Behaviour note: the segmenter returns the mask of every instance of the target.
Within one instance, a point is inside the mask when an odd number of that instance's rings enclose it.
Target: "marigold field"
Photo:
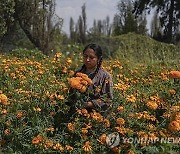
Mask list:
[[[48,57],[42,54],[38,51],[31,51],[21,49],[11,52],[13,53],[0,54],[0,153],[59,153],[124,153],[132,154],[135,153],[179,153],[180,145],[180,79],[179,64],[166,65],[162,63],[146,64],[134,62],[126,60],[114,59],[104,60],[103,64],[103,68],[112,74],[114,89],[113,93],[114,97],[110,108],[104,112],[98,110],[94,110],[90,114],[85,108],[80,108],[70,117],[68,117],[69,107],[66,103],[69,95],[70,86],[67,81],[72,81],[73,71],[81,66],[82,62],[79,54],[74,54],[66,56],[59,52],[52,57]],[[113,141],[107,142],[109,134],[114,134],[118,135],[118,140],[111,138]],[[54,119],[55,115],[60,115],[56,119],[56,123],[59,129],[55,128]],[[78,102],[80,103],[84,101],[78,94]],[[84,89],[77,93],[80,94],[86,89]],[[144,139],[142,141],[134,139]]]

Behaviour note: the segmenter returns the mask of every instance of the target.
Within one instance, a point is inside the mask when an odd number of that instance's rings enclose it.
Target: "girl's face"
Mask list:
[[[98,60],[98,57],[96,55],[94,50],[89,48],[84,52],[83,57],[83,62],[85,65],[87,69],[88,70],[92,70],[96,68]]]

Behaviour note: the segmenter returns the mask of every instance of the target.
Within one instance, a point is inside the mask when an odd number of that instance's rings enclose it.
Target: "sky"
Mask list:
[[[67,34],[69,34],[69,25],[70,17],[72,17],[75,23],[77,22],[79,17],[81,14],[81,8],[83,5],[84,3],[86,6],[87,26],[88,29],[92,27],[94,19],[99,20],[104,20],[108,15],[110,18],[110,23],[112,23],[113,19],[115,14],[118,13],[117,6],[118,2],[120,2],[120,0],[56,0],[56,13],[59,17],[63,18],[63,25],[62,30]],[[147,20],[148,23],[151,20]],[[149,23],[148,26],[147,28],[149,28]]]
[[[104,20],[108,15],[110,18],[111,23],[112,21],[114,16],[117,12],[117,3],[121,0],[56,0],[56,13],[59,17],[63,18],[64,21],[62,29],[64,32],[69,33],[69,21],[71,16],[76,24],[78,19],[81,14],[81,8],[83,5],[84,3],[86,6],[87,26],[89,28],[93,26],[93,23],[94,19],[99,20],[99,19]]]

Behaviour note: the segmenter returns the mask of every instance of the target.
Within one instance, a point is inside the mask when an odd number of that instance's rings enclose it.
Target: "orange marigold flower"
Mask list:
[[[66,61],[69,65],[70,64],[72,63],[72,60],[69,58],[67,58]]]
[[[122,118],[117,118],[116,121],[117,124],[120,125],[124,125],[125,124],[125,120]]]
[[[3,94],[0,94],[0,103],[2,103],[4,105],[9,105],[7,96]]]
[[[74,71],[70,70],[69,72],[69,76],[73,76],[74,75]]]
[[[83,134],[87,134],[88,133],[88,129],[86,128],[82,128],[81,131]]]
[[[119,153],[120,152],[120,148],[116,147],[114,147],[110,149],[112,150],[112,151],[116,153]]]
[[[9,130],[8,128],[4,130],[4,134],[6,135],[10,135],[10,131],[11,133],[10,128]]]
[[[66,150],[70,151],[73,150],[73,147],[69,145],[67,145],[65,146]]]
[[[124,107],[123,106],[119,106],[117,109],[118,111],[123,112],[124,111]]]
[[[44,146],[46,149],[53,147],[54,144],[53,141],[48,139],[48,140],[45,141]]]
[[[92,114],[91,112],[91,117],[98,122],[103,122],[103,116],[99,113],[94,110]]]
[[[7,110],[6,109],[2,109],[1,114],[6,114],[7,112]]]
[[[148,101],[146,104],[146,105],[149,109],[156,110],[158,108],[158,104],[156,102],[152,101]]]
[[[25,114],[21,111],[20,111],[16,113],[16,117],[19,118],[20,118]]]
[[[119,133],[123,135],[127,133],[126,129],[123,127],[115,127],[115,128]]]
[[[106,142],[107,135],[106,134],[102,134],[99,138],[98,140],[101,144],[105,144]]]
[[[128,102],[132,102],[132,103],[136,102],[136,97],[132,95],[128,95],[126,99]]]
[[[89,152],[93,149],[92,148],[89,141],[86,141],[83,147],[83,149],[85,152]]]
[[[170,77],[173,78],[180,78],[180,71],[170,71],[169,74]]]
[[[104,119],[104,125],[106,128],[110,127],[110,121],[108,119]]]
[[[42,142],[43,140],[43,138],[41,134],[38,134],[37,136],[32,139],[32,144],[38,144]]]
[[[168,126],[169,130],[174,131],[179,131],[180,129],[180,122],[176,121],[171,121]]]
[[[58,143],[54,145],[53,148],[54,150],[58,150],[62,152],[64,151],[64,149],[60,143]]]
[[[176,93],[177,92],[173,89],[172,89],[168,91],[171,95],[175,95]]]
[[[75,131],[77,126],[75,124],[69,123],[68,124],[68,130],[73,133],[75,132],[73,131]]]

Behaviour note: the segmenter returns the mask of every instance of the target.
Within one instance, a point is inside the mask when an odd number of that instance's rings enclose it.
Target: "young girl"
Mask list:
[[[83,53],[83,63],[84,63],[80,70],[76,71],[75,76],[77,72],[79,72],[87,74],[90,79],[92,80],[92,84],[88,87],[87,91],[90,91],[89,96],[90,99],[86,102],[83,103],[85,103],[85,107],[89,110],[94,109],[106,110],[110,105],[112,103],[110,103],[113,97],[113,84],[111,75],[108,72],[101,68],[102,60],[102,50],[100,46],[95,44],[89,44],[84,48]],[[69,102],[70,106],[73,106],[73,95]]]
[[[87,89],[88,92],[83,93],[83,95],[88,95],[88,101],[85,101],[83,105],[87,110],[91,112],[92,110],[93,109],[101,111],[105,111],[110,106],[112,98],[113,98],[113,85],[111,76],[108,72],[101,68],[102,60],[102,51],[101,47],[95,44],[89,44],[84,48],[83,53],[83,66],[79,70],[75,72],[74,77],[79,72],[87,74],[88,76],[92,81],[92,83]],[[60,128],[61,123],[69,121],[73,116],[76,112],[76,98],[73,87],[72,89],[71,87],[69,98],[67,103],[66,101],[66,104],[71,107],[70,108],[69,112],[67,113],[59,112],[56,114],[54,118],[55,128]]]

